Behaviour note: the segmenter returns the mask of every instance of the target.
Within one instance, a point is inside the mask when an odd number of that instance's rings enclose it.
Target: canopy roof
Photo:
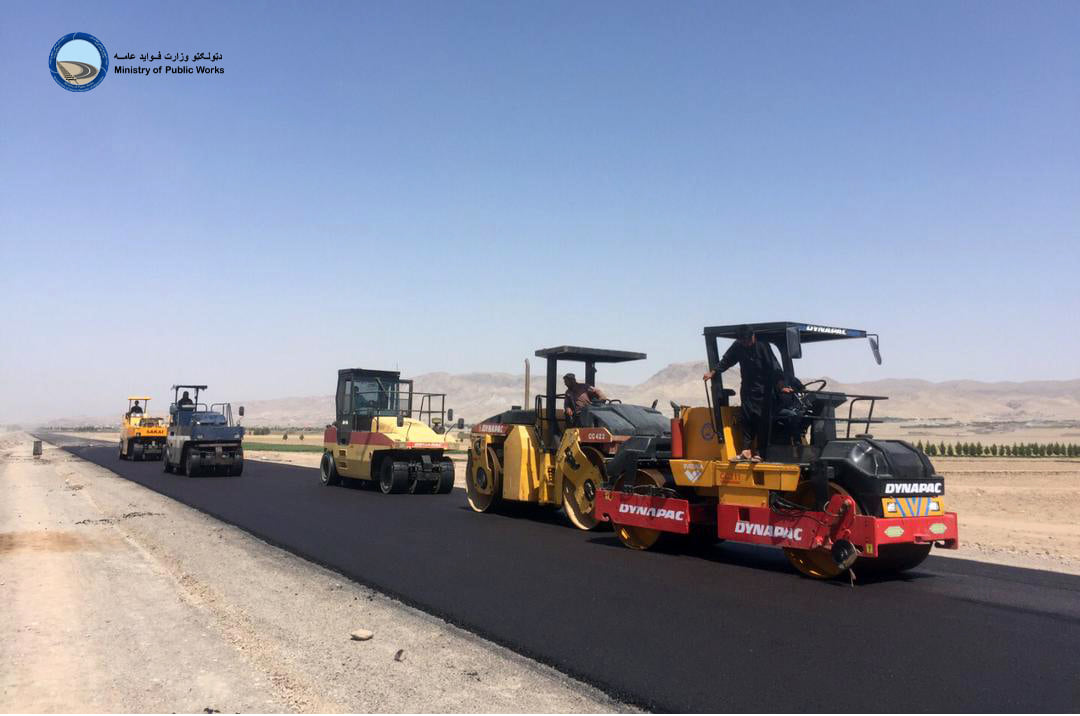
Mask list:
[[[767,322],[769,323],[742,324],[708,327],[704,328],[704,336],[709,337],[718,337],[735,339],[738,331],[743,325],[748,325],[760,339],[775,343],[784,344],[787,329],[793,327],[799,330],[800,339],[802,343],[867,337],[867,333],[863,330],[825,326],[820,324],[810,324],[802,322]]]
[[[400,379],[400,371],[377,370],[358,368],[345,368],[339,370],[339,377],[345,377],[350,376],[354,377],[361,376],[359,377],[368,376],[396,380]]]
[[[589,362],[594,363],[618,363],[644,359],[648,356],[644,353],[563,345],[556,347],[537,350],[534,354],[538,357],[560,360]]]

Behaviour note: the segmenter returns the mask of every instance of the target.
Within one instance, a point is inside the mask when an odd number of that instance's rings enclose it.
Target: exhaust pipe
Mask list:
[[[530,374],[530,363],[528,359],[525,359],[525,383],[523,409],[528,411],[530,408],[530,383],[531,379]]]

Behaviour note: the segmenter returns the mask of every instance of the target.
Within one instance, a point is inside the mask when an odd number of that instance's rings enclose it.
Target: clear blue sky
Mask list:
[[[147,391],[162,399],[171,381],[208,382],[212,398],[235,400],[331,392],[337,367],[399,367],[406,372],[515,370],[539,346],[573,343],[646,351],[648,362],[607,371],[608,380],[637,381],[671,362],[702,358],[701,326],[753,320],[804,320],[880,331],[886,365],[874,366],[864,345],[813,353],[804,371],[855,380],[889,377],[1002,380],[1077,378],[1080,349],[1080,4],[1074,2],[684,3],[499,1],[478,3],[24,3],[7,9],[0,36],[7,60],[0,90],[0,297],[0,421],[116,411],[124,394]],[[54,41],[73,30],[94,33],[112,53],[221,52],[224,76],[110,76],[90,93],[64,92],[45,66]]]
[[[97,48],[89,42],[82,40],[73,40],[62,46],[57,56],[57,61],[77,61],[84,62],[96,67],[100,68],[101,64],[100,54]]]

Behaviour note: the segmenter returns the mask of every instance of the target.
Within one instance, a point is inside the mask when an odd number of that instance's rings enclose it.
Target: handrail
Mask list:
[[[350,394],[354,397],[359,396],[373,396],[376,404],[381,397],[389,404],[385,407],[371,406],[363,406],[371,411],[374,417],[387,417],[391,415],[398,415],[412,419],[424,420],[425,416],[430,424],[437,415],[445,423],[446,403],[446,393],[430,393],[422,392],[376,389],[377,390],[355,391]],[[357,414],[361,413],[357,406],[353,404],[351,414]],[[436,397],[441,407],[436,409],[434,405]],[[415,401],[415,397],[419,397],[419,404],[414,409]],[[390,406],[396,402],[395,408]]]
[[[869,433],[870,425],[876,423],[880,423],[884,421],[873,419],[873,411],[878,400],[888,400],[888,396],[859,395],[845,394],[849,402],[849,408],[847,420],[847,426],[845,438],[851,438],[851,428],[853,423],[864,424],[864,433]],[[856,403],[870,401],[869,409],[865,419],[853,419],[853,408]]]

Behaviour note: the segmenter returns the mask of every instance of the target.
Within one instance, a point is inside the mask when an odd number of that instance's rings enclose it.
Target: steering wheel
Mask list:
[[[813,392],[819,392],[823,391],[827,384],[827,381],[824,379],[819,379],[815,380],[812,380],[807,383],[804,383],[802,392],[806,393]],[[819,387],[813,389],[809,388],[809,386],[817,383],[821,383]]]

